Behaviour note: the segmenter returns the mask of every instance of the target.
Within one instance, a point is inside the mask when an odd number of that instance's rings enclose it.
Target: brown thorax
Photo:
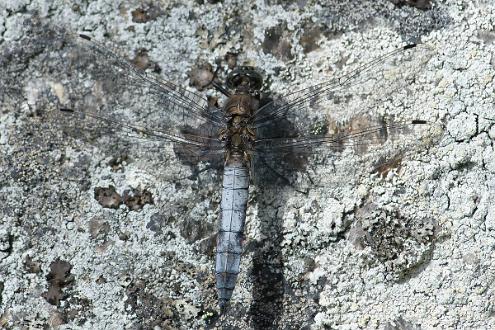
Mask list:
[[[251,159],[251,154],[254,148],[254,144],[256,136],[255,130],[247,126],[249,117],[237,114],[234,114],[228,122],[228,126],[220,131],[219,138],[227,144],[226,163],[228,163],[234,160],[234,158],[238,161],[242,161],[249,164]]]
[[[227,127],[220,130],[219,135],[219,139],[225,142],[227,151],[225,157],[226,164],[239,163],[249,166],[251,159],[251,155],[254,150],[254,145],[256,137],[256,132],[251,126],[251,121],[255,112],[259,107],[260,91],[262,84],[262,77],[254,68],[243,66],[233,71],[227,79],[227,86],[235,92],[230,95],[224,105],[224,112],[227,118]]]

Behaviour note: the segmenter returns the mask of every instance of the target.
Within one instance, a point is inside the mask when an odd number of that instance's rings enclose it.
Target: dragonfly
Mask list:
[[[233,296],[240,268],[250,185],[279,185],[303,194],[313,187],[320,185],[318,170],[307,170],[325,165],[325,160],[342,155],[345,150],[367,150],[395,139],[401,141],[404,150],[414,150],[414,146],[422,145],[440,125],[423,118],[401,118],[397,115],[371,114],[375,106],[386,102],[386,98],[414,83],[416,75],[434,53],[424,45],[409,44],[389,52],[351,70],[306,88],[290,86],[287,93],[272,95],[265,91],[263,75],[253,66],[241,65],[229,71],[224,84],[213,78],[210,85],[224,98],[220,106],[211,102],[202,94],[162,78],[148,68],[140,68],[120,55],[119,51],[86,35],[69,36],[61,45],[65,50],[62,56],[67,66],[65,72],[83,72],[92,83],[86,93],[57,93],[59,105],[54,113],[55,120],[65,127],[70,127],[81,136],[88,134],[95,138],[110,134],[135,142],[140,146],[171,153],[190,164],[201,162],[218,165],[223,169],[216,249],[215,274],[219,308],[224,311]]]

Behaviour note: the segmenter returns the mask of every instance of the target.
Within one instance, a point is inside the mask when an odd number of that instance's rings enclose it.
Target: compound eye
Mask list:
[[[260,90],[262,86],[263,80],[261,75],[254,67],[246,66],[241,66],[230,73],[227,79],[227,86],[232,89],[235,89],[240,86],[246,84],[248,85],[250,89],[256,90]]]

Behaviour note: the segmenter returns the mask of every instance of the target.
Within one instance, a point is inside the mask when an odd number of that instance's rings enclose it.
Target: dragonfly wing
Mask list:
[[[85,36],[62,35],[63,42],[55,54],[60,57],[59,61],[65,66],[53,79],[52,90],[56,97],[56,103],[48,116],[51,121],[61,127],[71,135],[89,140],[93,140],[110,135],[123,138],[128,143],[145,147],[162,148],[171,150],[172,146],[180,146],[191,155],[204,158],[209,155],[213,157],[221,157],[222,144],[217,138],[219,129],[224,125],[220,109],[208,105],[204,97],[160,78],[156,75],[139,69],[112,49],[92,40]]]
[[[258,167],[258,181],[286,183],[303,190],[315,186],[315,181],[321,180],[330,185],[331,169],[335,162],[339,162],[343,152],[352,150],[358,156],[364,156],[368,150],[388,142],[401,141],[405,143],[419,142],[417,128],[428,126],[396,119],[397,118],[410,118],[411,108],[419,107],[414,97],[415,92],[422,92],[421,75],[434,53],[432,49],[424,45],[414,45],[397,49],[356,68],[316,85],[275,98],[258,109],[253,120],[253,126],[257,134],[256,148],[253,164]],[[405,147],[395,153],[407,151]],[[288,90],[297,90],[292,86]],[[417,113],[427,109],[421,108]]]
[[[399,108],[398,105],[413,93],[416,80],[418,75],[435,53],[431,48],[425,45],[410,45],[395,50],[377,58],[366,64],[339,75],[332,79],[310,87],[275,98],[260,108],[254,115],[254,128],[261,128],[283,119],[290,121],[299,134],[316,134],[320,131],[328,128],[329,121],[333,120],[340,121],[349,119],[357,114],[372,111],[376,114],[386,113],[387,107]],[[288,91],[297,90],[298,86],[289,86]]]
[[[400,163],[400,159],[423,148],[437,142],[443,133],[443,125],[421,120],[398,121],[393,118],[386,118],[360,117],[352,120],[336,129],[332,133],[304,136],[298,135],[276,138],[257,139],[256,144],[255,161],[254,165],[258,175],[258,183],[263,181],[282,183],[292,186],[298,190],[304,191],[319,185],[338,184],[340,179],[349,180],[353,179],[348,177],[338,178],[327,175],[344,154],[349,157],[357,156],[359,160],[365,160],[367,155],[373,154],[375,160],[370,172],[378,172],[383,171],[383,166],[392,162]]]

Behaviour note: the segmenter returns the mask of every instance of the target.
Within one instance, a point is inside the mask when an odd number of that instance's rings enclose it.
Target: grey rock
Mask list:
[[[493,55],[495,48],[492,26],[495,19],[495,5],[489,1],[256,1],[172,1],[149,4],[103,0],[70,4],[66,1],[2,1],[0,11],[0,328],[142,328],[181,329],[204,328],[406,329],[427,328],[494,328],[493,259],[495,212],[492,201],[495,189]],[[222,101],[222,96],[199,79],[200,93],[190,75],[202,62],[212,66],[206,77],[216,70],[220,81],[235,63],[256,65],[265,76],[266,86],[275,94],[306,88],[412,41],[429,46],[433,55],[412,78],[400,81],[389,90],[377,88],[374,93],[358,93],[352,111],[424,119],[445,125],[445,134],[421,142],[420,148],[398,136],[391,144],[376,149],[350,150],[332,160],[317,160],[321,171],[315,178],[322,185],[303,194],[283,186],[251,186],[248,204],[241,272],[229,308],[220,316],[216,306],[213,247],[220,199],[219,172],[176,158],[173,150],[129,143],[105,130],[81,131],[80,123],[61,120],[55,125],[50,111],[75,103],[88,109],[115,102],[124,80],[106,79],[88,54],[75,51],[62,36],[66,31],[87,34],[118,49],[120,55],[152,73],[205,96],[211,104]],[[129,205],[104,208],[94,196],[95,188],[113,186],[120,197],[126,191]],[[318,119],[338,116],[346,99],[338,99],[331,107],[319,109]],[[332,129],[331,121],[317,120],[313,131],[322,132]],[[101,84],[91,84],[95,77],[101,77]]]

